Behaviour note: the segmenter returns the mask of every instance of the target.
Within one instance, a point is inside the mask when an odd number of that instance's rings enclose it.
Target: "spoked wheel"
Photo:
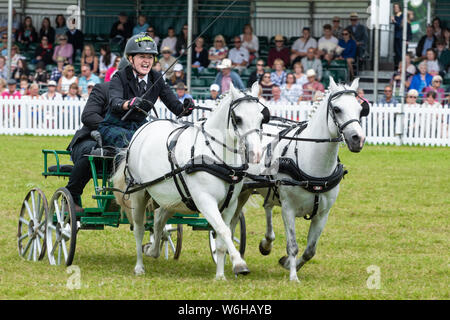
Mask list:
[[[177,225],[171,224],[167,224],[164,228],[160,246],[160,249],[164,256],[167,260],[172,257],[174,259],[178,259],[181,253],[182,245],[183,229],[183,225],[179,224]],[[144,253],[148,256],[148,251],[151,245],[154,241],[154,234],[152,228],[150,231],[150,242],[143,246]]]
[[[18,250],[20,256],[27,260],[37,261],[42,259],[45,255],[46,245],[46,236],[45,232],[46,224],[46,217],[48,213],[48,207],[47,200],[42,190],[38,188],[34,188],[28,192],[28,193],[23,201],[18,224]]]
[[[46,232],[46,238],[48,258],[51,265],[60,265],[63,263],[68,266],[71,265],[74,257],[76,245],[77,225],[75,207],[73,199],[69,191],[65,188],[59,188],[55,193],[51,199],[47,217]]]
[[[233,240],[236,245],[239,245],[239,251],[242,257],[244,257],[246,246],[246,232],[245,217],[242,210],[239,217],[239,222],[236,226],[236,228],[233,236]],[[213,260],[217,265],[217,260],[216,233],[214,230],[209,230],[209,240],[211,255]]]

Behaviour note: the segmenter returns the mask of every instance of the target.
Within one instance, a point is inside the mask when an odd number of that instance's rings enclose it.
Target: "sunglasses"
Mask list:
[[[340,20],[333,20],[333,22],[340,22]]]
[[[350,34],[348,33],[342,33],[342,35],[346,36]]]
[[[224,42],[221,40],[215,40],[215,42]]]
[[[384,90],[384,92],[392,92],[392,90]]]
[[[264,66],[264,64],[259,64],[261,63],[257,64],[257,66]]]
[[[270,78],[270,76],[263,76],[263,78]]]
[[[440,84],[441,80],[435,80],[432,82],[439,82]]]
[[[417,99],[417,97],[415,96],[408,96],[408,98],[412,98]]]

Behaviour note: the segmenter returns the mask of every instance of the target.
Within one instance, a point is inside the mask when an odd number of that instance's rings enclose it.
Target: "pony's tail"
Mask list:
[[[118,153],[114,159],[114,163],[119,163],[117,167],[115,168],[114,173],[111,179],[113,184],[114,188],[125,191],[127,187],[125,174],[126,156],[127,150],[123,150]],[[133,224],[131,209],[131,202],[128,197],[127,197],[122,193],[114,190],[113,195],[114,193],[116,203],[121,207],[122,211],[125,211],[128,220],[130,224]]]

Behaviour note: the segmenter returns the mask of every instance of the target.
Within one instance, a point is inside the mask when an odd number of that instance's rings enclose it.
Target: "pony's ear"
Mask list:
[[[230,86],[229,90],[233,99],[236,99],[238,96],[238,89],[237,91],[233,84],[234,83],[230,82]]]
[[[259,85],[258,81],[255,81],[251,88],[251,95],[254,97],[258,97],[259,93]]]
[[[355,78],[352,83],[351,85],[351,89],[355,91],[357,91],[357,90],[359,86],[359,78]]]
[[[335,91],[339,88],[338,87],[334,80],[332,76],[329,76],[329,87],[331,91]]]

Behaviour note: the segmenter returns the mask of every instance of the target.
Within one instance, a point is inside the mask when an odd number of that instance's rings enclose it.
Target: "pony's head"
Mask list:
[[[258,163],[261,159],[262,153],[261,132],[263,123],[267,122],[270,115],[266,107],[262,106],[259,102],[258,98],[259,86],[257,82],[255,82],[248,93],[244,93],[235,88],[231,82],[230,84],[229,99],[229,106],[227,120],[227,124],[230,134],[239,140],[241,146],[245,147],[245,158],[251,163]]]
[[[355,152],[360,152],[364,145],[365,139],[365,135],[361,126],[360,119],[362,116],[367,115],[367,110],[357,101],[357,91],[359,83],[359,78],[355,79],[350,86],[342,85],[337,85],[331,75],[329,88],[330,92],[327,98],[327,105],[328,111],[327,116],[330,130],[330,134],[334,135],[338,134],[338,135],[342,134],[350,151]]]

